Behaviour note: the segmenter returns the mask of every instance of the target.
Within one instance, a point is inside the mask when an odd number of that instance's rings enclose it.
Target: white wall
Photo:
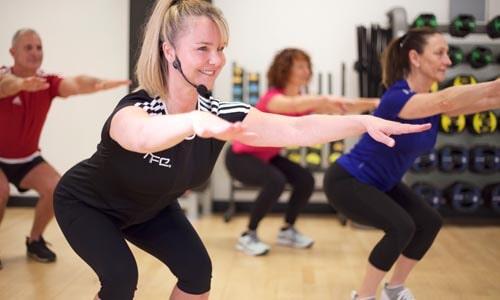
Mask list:
[[[121,0],[15,0],[0,0],[0,11],[2,15],[0,38],[0,65],[11,66],[14,62],[9,52],[12,36],[17,29],[27,27],[37,30],[42,39],[45,57],[42,67],[45,71],[58,73],[66,76],[84,74],[113,79],[128,79],[128,55],[129,1]],[[75,96],[63,101],[59,97],[54,101],[41,137],[41,147],[43,155],[60,173],[64,172],[77,162],[89,156],[95,151],[96,145],[99,141],[102,124],[120,98],[128,92],[128,88],[123,87],[84,96]]]

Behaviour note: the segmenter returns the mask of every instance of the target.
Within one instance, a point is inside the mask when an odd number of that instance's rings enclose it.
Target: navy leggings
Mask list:
[[[278,200],[284,189],[287,182],[293,188],[288,203],[285,215],[285,222],[293,225],[298,215],[307,204],[314,189],[314,178],[309,170],[281,156],[276,156],[268,163],[252,155],[244,154],[235,154],[229,146],[226,154],[225,161],[228,172],[232,177],[245,184],[259,186],[261,189],[252,207],[249,224],[248,226],[250,230],[256,230],[260,222]]]
[[[324,188],[329,202],[336,210],[355,222],[375,227],[383,230],[385,234],[373,249],[369,257],[369,262],[379,270],[389,271],[401,253],[411,259],[420,260],[431,246],[442,225],[442,219],[435,209],[411,190],[407,185],[400,183],[387,192],[383,192],[371,185],[365,184],[359,181],[335,162],[327,171],[324,178]]]
[[[162,211],[154,218],[146,222],[128,227],[124,229],[120,228],[116,219],[98,209],[89,206],[82,202],[67,195],[60,191],[55,191],[54,204],[56,219],[64,235],[73,249],[97,274],[101,284],[101,288],[98,294],[101,300],[124,300],[133,299],[138,279],[138,271],[136,262],[126,240],[152,255],[164,263],[178,279],[177,285],[182,291],[192,294],[201,294],[209,291],[211,278],[212,266],[209,256],[201,240],[185,216],[178,203],[173,204]]]

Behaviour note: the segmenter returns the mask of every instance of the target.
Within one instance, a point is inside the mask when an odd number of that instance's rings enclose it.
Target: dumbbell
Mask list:
[[[420,155],[414,162],[411,168],[412,171],[419,173],[427,172],[432,170],[436,168],[438,165],[438,159],[436,151],[433,149]]]
[[[480,68],[484,67],[489,64],[493,61],[493,55],[491,49],[487,47],[481,46],[475,46],[467,56],[467,60],[472,68]]]
[[[321,168],[321,164],[322,160],[321,156],[322,144],[318,144],[316,145],[310,146],[306,148],[306,153],[305,160],[308,168],[313,170],[317,170]]]
[[[495,212],[500,213],[500,183],[492,183],[483,187],[482,194],[484,200],[486,205],[495,211]]]
[[[451,117],[446,115],[441,115],[440,121],[440,125],[439,130],[444,133],[450,134],[463,132],[466,126],[466,118],[464,115],[460,115]]]
[[[336,141],[330,143],[330,153],[328,157],[328,162],[331,163],[335,162],[339,157],[343,154],[345,146],[343,141]]]
[[[302,157],[300,147],[294,146],[289,146],[291,147],[286,147],[284,150],[284,156],[290,160],[291,161],[300,164],[302,160]]]
[[[470,132],[478,135],[490,133],[494,133],[497,128],[497,124],[498,120],[497,117],[493,111],[484,111],[480,112],[467,116],[467,126]]]
[[[233,63],[233,67],[232,69],[233,73],[232,80],[232,97],[233,101],[243,102],[243,80],[244,70],[239,66],[235,63]]]
[[[440,190],[438,188],[431,184],[426,182],[416,182],[411,187],[413,191],[421,197],[423,198],[423,200],[430,204],[432,207],[438,209],[441,204],[442,194]]]
[[[249,104],[255,106],[258,101],[259,97],[259,85],[260,77],[258,73],[249,73],[248,76],[248,100]]]
[[[463,50],[459,47],[457,46],[451,45],[449,46],[448,55],[452,63],[451,67],[452,66],[454,66],[463,62],[464,60],[464,54]]]
[[[458,75],[452,79],[450,83],[451,83],[452,86],[464,85],[469,84],[476,84],[478,81],[476,77],[472,75]]]
[[[465,14],[461,14],[459,15],[453,19],[449,26],[449,32],[451,36],[458,37],[464,37],[469,34],[475,31],[476,27],[475,17],[471,15]]]
[[[446,88],[451,86],[455,86],[471,84],[475,84],[478,82],[477,78],[473,75],[467,74],[461,74],[447,80],[440,85],[441,88]]]
[[[500,36],[500,16],[496,16],[487,23],[486,29],[487,33],[490,38],[499,38]]]
[[[470,149],[469,154],[470,152],[469,164],[470,170],[477,173],[490,174],[500,170],[500,149],[498,149],[494,146],[490,145],[476,145]]]
[[[449,173],[454,172],[462,172],[467,170],[469,162],[469,152],[465,147],[453,145],[447,145],[442,147],[439,151],[439,168],[441,171]]]
[[[454,210],[465,213],[471,213],[476,211],[480,207],[481,203],[481,190],[476,186],[470,183],[462,181],[457,181],[446,188],[444,192],[445,197],[449,202]]]
[[[436,18],[434,14],[420,14],[414,21],[411,27],[415,28],[428,27],[435,29],[437,28],[437,22]]]
[[[433,82],[432,86],[431,84],[430,92],[435,92],[439,90],[440,88],[440,86],[438,82],[436,81],[434,82]]]

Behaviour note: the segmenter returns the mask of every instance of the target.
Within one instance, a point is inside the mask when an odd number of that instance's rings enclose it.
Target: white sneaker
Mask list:
[[[300,233],[292,226],[291,226],[285,230],[280,230],[279,235],[278,233],[277,243],[281,245],[293,247],[298,248],[308,248],[312,246],[314,242],[311,238],[305,236]]]
[[[390,291],[392,290],[387,288],[387,284],[386,283],[382,290],[381,296],[381,300],[415,300],[415,297],[414,297],[409,289],[403,286],[401,286],[400,290],[399,288],[392,291]]]
[[[246,254],[254,256],[258,256],[266,254],[270,249],[268,245],[260,241],[257,236],[255,231],[250,231],[239,238],[236,248]]]
[[[357,292],[354,289],[351,293],[351,295],[350,299],[353,300],[363,300],[361,299],[375,300],[375,297],[374,296],[370,297],[366,297],[366,298],[359,299],[358,296]]]

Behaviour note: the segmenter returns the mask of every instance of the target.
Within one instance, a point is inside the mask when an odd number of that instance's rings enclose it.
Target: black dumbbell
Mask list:
[[[471,213],[477,211],[481,204],[481,190],[476,186],[470,183],[462,181],[457,181],[445,189],[444,193],[445,197],[449,202],[454,210],[465,213]]]
[[[500,36],[500,16],[497,16],[495,17],[489,21],[486,27],[487,33],[490,38],[499,38]]]
[[[434,208],[439,208],[441,204],[442,194],[440,190],[438,188],[431,184],[426,182],[416,182],[411,187],[413,191],[421,197]]]
[[[480,68],[484,67],[489,64],[493,61],[493,55],[491,49],[483,46],[475,46],[467,56],[467,60],[472,68]]]
[[[452,63],[451,67],[452,66],[454,66],[463,62],[464,60],[464,54],[463,50],[459,47],[457,46],[451,45],[449,46],[448,55]]]
[[[439,169],[444,172],[462,172],[467,170],[469,161],[469,152],[465,147],[453,145],[447,145],[442,147],[439,151]]]
[[[458,37],[464,37],[469,34],[475,31],[476,27],[475,17],[471,15],[466,14],[463,14],[459,15],[453,19],[449,26],[449,32],[451,36]]]
[[[420,155],[414,162],[411,168],[413,171],[418,173],[427,172],[435,169],[438,165],[438,159],[436,151],[433,149],[431,150],[426,152]]]
[[[470,149],[469,154],[470,152],[469,166],[471,171],[478,173],[489,174],[494,173],[500,169],[500,150],[494,146],[490,145],[476,145]]]
[[[437,28],[437,22],[436,18],[434,14],[420,14],[414,21],[411,27],[418,28],[425,27],[429,27],[435,29]]]
[[[497,124],[498,120],[497,117],[493,111],[482,111],[484,112],[479,112],[468,116],[466,121],[468,125],[467,126],[471,133],[480,135],[483,134],[494,133],[497,128]]]
[[[485,186],[482,191],[482,195],[485,202],[485,205],[489,207],[493,210],[498,213],[500,213],[500,183],[493,183]]]

